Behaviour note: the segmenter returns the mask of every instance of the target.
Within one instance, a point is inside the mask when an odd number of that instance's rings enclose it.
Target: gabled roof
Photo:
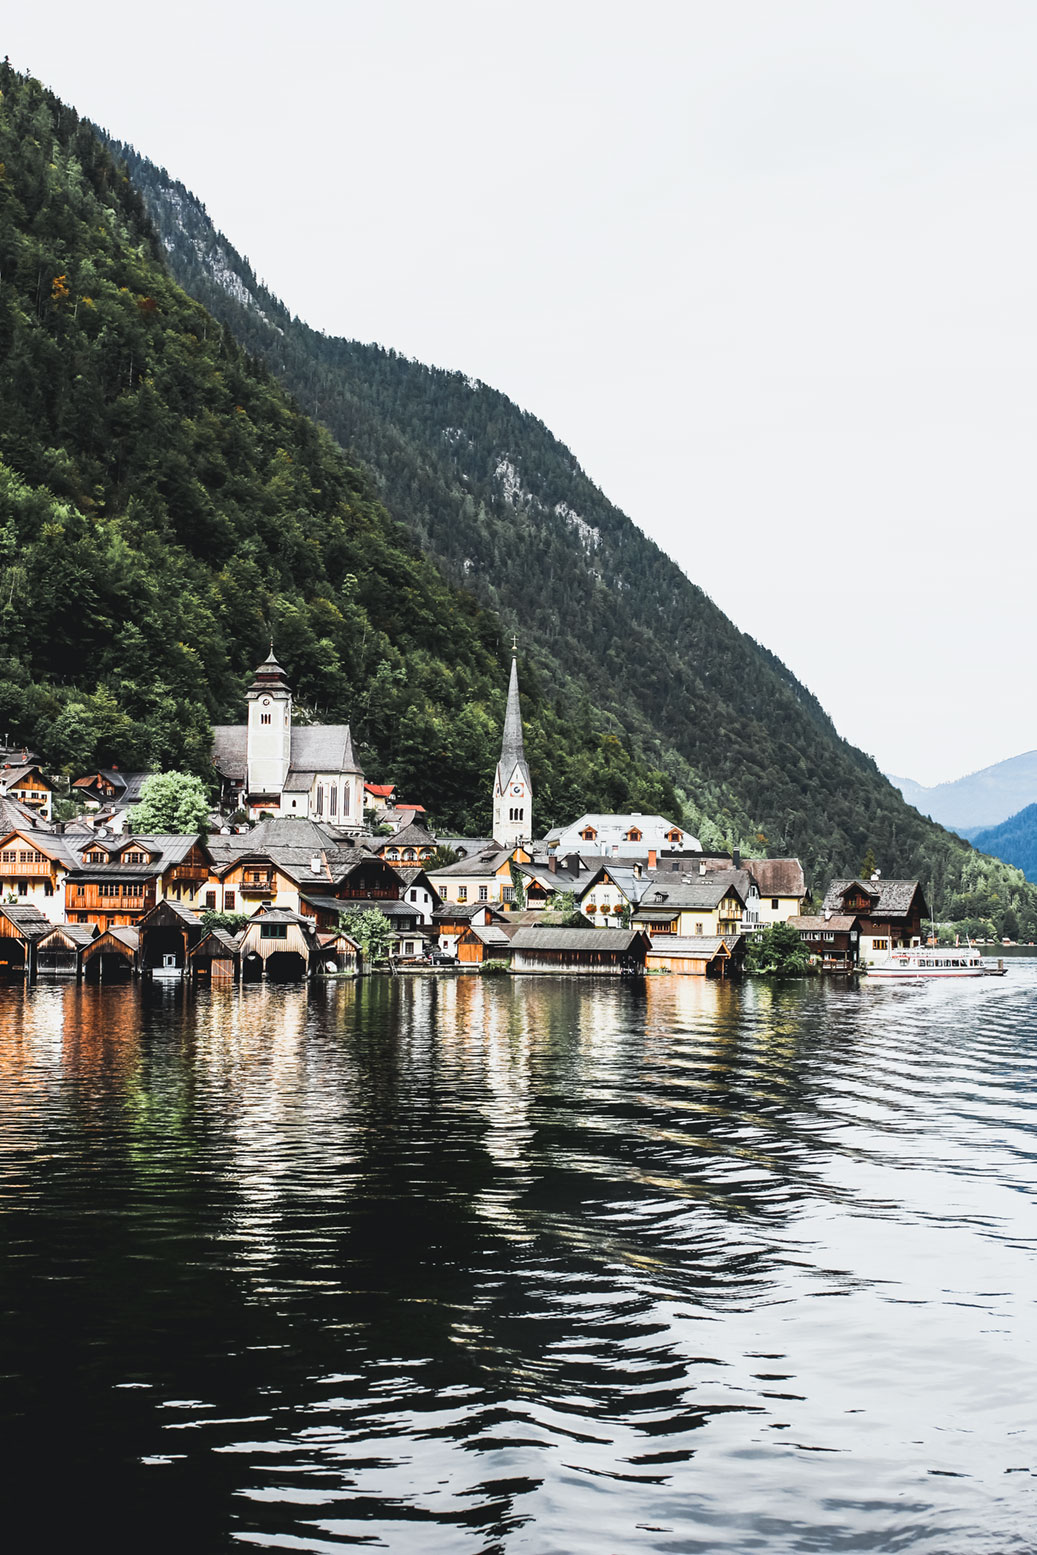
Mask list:
[[[802,866],[797,858],[744,860],[743,865],[756,879],[761,897],[791,897],[802,898],[806,893],[805,881]]]
[[[52,926],[49,932],[40,938],[37,948],[41,950],[47,947],[49,941],[64,939],[76,947],[81,948],[90,943],[100,932],[98,925],[93,923],[84,925],[64,923]]]
[[[0,912],[18,931],[18,936],[29,941],[40,939],[52,929],[53,925],[33,904],[0,904]]]
[[[387,848],[410,846],[426,846],[434,849],[437,845],[435,837],[419,822],[413,822],[388,837],[376,839],[376,852],[383,853]]]
[[[79,875],[98,876],[116,876],[133,879],[163,875],[168,868],[183,861],[199,840],[197,834],[179,834],[136,836],[112,838],[85,837],[78,834],[73,838],[66,838],[75,856],[70,872]],[[143,863],[128,863],[119,856],[135,846],[150,855]],[[87,863],[85,854],[101,849],[108,855],[108,863]]]
[[[790,917],[787,921],[796,931],[813,933],[825,931],[836,932],[850,932],[859,920],[857,915],[840,915],[834,913],[827,917],[823,915],[802,915]]]
[[[649,955],[660,955],[710,960],[724,948],[729,954],[737,947],[744,937],[740,934],[721,936],[693,936],[665,934],[655,940]]]
[[[514,849],[491,843],[477,854],[462,859],[453,864],[428,872],[434,884],[440,877],[448,880],[455,877],[465,878],[494,875],[513,854]]]
[[[838,912],[843,908],[843,899],[852,886],[858,886],[870,896],[872,904],[868,916],[875,918],[887,918],[906,917],[911,910],[917,892],[921,894],[920,882],[916,879],[880,879],[863,883],[859,879],[833,880],[828,887],[823,904],[825,911]],[[923,915],[927,915],[928,909],[923,894],[920,909]]]
[[[38,763],[31,763],[26,765],[0,768],[0,788],[6,789],[16,786],[22,782],[31,774],[35,773],[49,789],[54,788]]]
[[[748,876],[745,871],[727,870],[698,875],[684,875],[677,877],[666,875],[652,877],[635,911],[639,915],[650,910],[678,911],[683,910],[714,910],[730,891],[737,895],[744,905],[748,892]]]
[[[349,725],[322,725],[300,726],[293,724],[291,731],[289,776],[286,783],[294,783],[297,790],[308,788],[313,777],[319,773],[360,772],[354,753]],[[227,779],[244,782],[247,776],[247,724],[213,726],[213,763]]]
[[[645,938],[641,930],[567,928],[544,926],[544,927],[519,927],[511,937],[512,948],[516,950],[555,950],[624,951]]]
[[[40,812],[7,795],[0,795],[0,828],[6,831],[30,827],[36,832],[53,832],[55,828],[53,823],[45,820]]]

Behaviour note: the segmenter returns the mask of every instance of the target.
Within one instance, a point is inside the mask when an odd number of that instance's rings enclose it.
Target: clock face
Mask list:
[[[264,697],[262,700],[262,705],[265,707],[269,707],[271,704],[271,699],[268,697]]]
[[[522,784],[513,784],[511,791],[514,796],[521,796],[522,792]]]

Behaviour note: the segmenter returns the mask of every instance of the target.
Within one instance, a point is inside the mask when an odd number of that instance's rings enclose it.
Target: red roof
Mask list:
[[[395,791],[395,786],[391,784],[381,784],[365,783],[364,786],[365,791],[378,797],[390,798]]]

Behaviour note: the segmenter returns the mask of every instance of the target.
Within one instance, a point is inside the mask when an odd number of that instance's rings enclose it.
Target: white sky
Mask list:
[[[742,627],[778,654],[819,697],[843,733],[891,770],[932,784],[1037,746],[1033,695],[1033,441],[1037,400],[1037,7],[1029,0],[746,0],[626,3],[468,0],[296,0],[295,5],[188,3],[161,9],[59,1],[7,10],[0,47],[66,99],[181,179],[286,305],[315,326],[481,377],[545,420],[603,489]]]

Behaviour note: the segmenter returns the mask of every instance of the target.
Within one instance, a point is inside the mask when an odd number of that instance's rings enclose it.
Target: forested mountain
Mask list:
[[[996,827],[972,831],[970,835],[976,847],[1020,869],[1030,881],[1037,882],[1037,803],[1028,806]]]
[[[741,633],[599,492],[542,424],[491,389],[374,348],[324,338],[290,316],[215,232],[189,193],[126,152],[144,200],[90,128],[41,87],[2,66],[0,86],[0,731],[30,742],[55,764],[188,762],[205,771],[209,721],[239,716],[243,683],[273,633],[301,700],[316,716],[353,722],[368,769],[421,797],[442,824],[483,831],[503,709],[509,629],[521,632],[527,745],[542,827],[589,809],[677,810],[703,838],[799,852],[813,878],[854,871],[870,847],[885,874],[913,873],[934,881],[944,917],[1011,912],[1037,929],[1036,895],[1017,872],[983,859],[909,808],[868,758],[840,739],[818,703],[771,654]],[[277,379],[327,423],[335,440],[299,412]]]

